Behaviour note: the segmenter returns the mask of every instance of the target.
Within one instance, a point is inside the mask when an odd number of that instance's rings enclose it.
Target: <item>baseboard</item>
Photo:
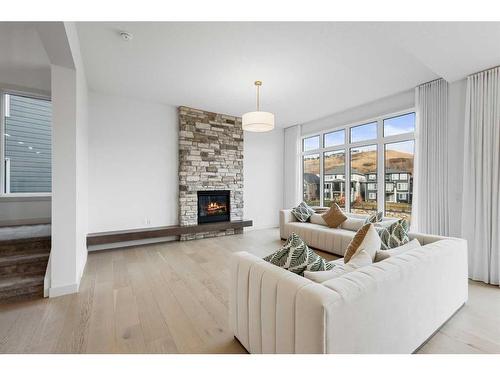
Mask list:
[[[88,252],[93,252],[95,251],[108,250],[136,246],[166,242],[176,241],[179,238],[176,236],[170,236],[166,237],[162,237],[146,239],[127,241],[112,243],[97,245],[88,245]]]
[[[256,227],[252,226],[252,227],[245,228],[245,232],[258,230],[271,229],[279,228],[279,224],[274,224],[272,225],[267,225]]]
[[[49,259],[47,265],[46,272],[44,278],[44,288],[43,297],[45,298],[49,297],[49,293],[51,277],[51,255],[49,252]]]
[[[79,283],[75,283],[71,284],[54,287],[49,288],[48,294],[50,299],[51,298],[69,294],[77,293],[79,289]]]

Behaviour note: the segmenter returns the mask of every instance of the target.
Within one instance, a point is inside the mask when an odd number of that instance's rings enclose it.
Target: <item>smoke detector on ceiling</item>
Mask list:
[[[133,39],[133,35],[130,33],[125,31],[121,31],[120,34],[120,35],[124,41],[129,41]]]

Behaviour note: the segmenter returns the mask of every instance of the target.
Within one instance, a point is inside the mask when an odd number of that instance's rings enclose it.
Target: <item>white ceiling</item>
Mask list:
[[[101,92],[145,99],[176,105],[185,105],[217,112],[238,115],[255,109],[254,80],[263,80],[261,109],[274,112],[278,126],[289,126],[315,119],[412,88],[419,84],[440,77],[453,81],[479,70],[500,64],[500,23],[285,23],[199,23],[139,22],[105,23],[92,22],[77,24],[86,71],[90,88]],[[133,40],[126,42],[119,37],[119,30],[125,30],[133,34]]]
[[[33,23],[9,22],[0,22],[0,83],[41,90],[50,92],[50,63],[42,44],[34,24]]]

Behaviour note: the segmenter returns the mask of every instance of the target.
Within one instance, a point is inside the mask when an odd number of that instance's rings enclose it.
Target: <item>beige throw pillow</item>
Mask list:
[[[342,267],[337,267],[339,266],[335,267],[331,270],[325,271],[315,271],[317,272],[305,271],[304,273],[304,277],[312,281],[319,283],[321,283],[331,279],[339,277],[349,272],[351,272]]]
[[[322,217],[329,227],[334,228],[338,227],[338,226],[344,222],[347,218],[342,211],[339,206],[335,203],[333,203],[328,211],[322,215]]]
[[[401,246],[387,250],[377,250],[375,258],[375,262],[378,262],[386,259],[406,252],[407,251],[420,247],[421,245],[417,239],[415,239]]]
[[[369,223],[363,226],[356,234],[349,244],[346,250],[344,257],[344,263],[348,264],[350,260],[359,253],[364,250],[370,257],[372,261],[372,263],[375,258],[376,252],[380,249],[381,241],[379,236],[373,224]]]
[[[372,264],[372,260],[370,255],[366,251],[362,250],[350,259],[349,263],[344,264],[341,258],[338,262],[329,262],[335,266],[332,270],[322,271],[317,271],[313,272],[307,271],[304,272],[304,277],[318,283],[321,283],[344,275],[354,271],[362,267]]]
[[[346,221],[345,221],[341,224],[341,228],[344,229],[356,232],[365,224],[365,220],[360,218],[356,218],[348,217]]]
[[[345,267],[349,267],[353,269],[356,269],[372,264],[373,262],[372,256],[365,250],[361,250],[351,257],[349,261],[345,265]]]
[[[328,226],[327,224],[320,214],[315,213],[311,215],[310,219],[310,223],[326,226]]]

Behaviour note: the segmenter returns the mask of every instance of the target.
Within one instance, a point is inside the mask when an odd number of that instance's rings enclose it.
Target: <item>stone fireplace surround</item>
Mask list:
[[[243,220],[243,132],[240,118],[181,106],[178,110],[179,120],[179,226],[197,225],[197,215],[198,209],[197,194],[198,190],[230,190],[230,213],[231,220]],[[215,232],[205,232],[181,235],[180,240],[186,240],[219,236],[241,233],[244,229],[228,229]]]

